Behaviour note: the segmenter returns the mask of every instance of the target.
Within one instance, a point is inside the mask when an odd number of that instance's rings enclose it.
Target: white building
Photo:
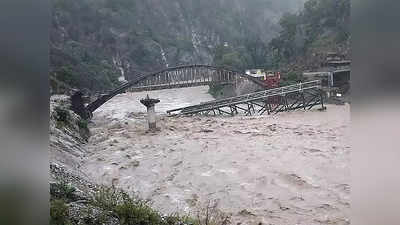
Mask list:
[[[248,75],[249,75],[253,77],[260,78],[264,80],[266,77],[266,72],[262,69],[249,69],[244,72]]]

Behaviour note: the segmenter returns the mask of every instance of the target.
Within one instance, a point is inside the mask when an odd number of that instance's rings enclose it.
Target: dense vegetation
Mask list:
[[[347,53],[350,35],[349,30],[350,0],[300,0],[296,1],[284,0],[255,0],[249,1],[229,0],[173,0],[169,1],[155,0],[82,0],[78,1],[66,0],[53,0],[53,8],[51,42],[51,75],[53,83],[64,83],[72,87],[94,91],[103,91],[120,84],[118,77],[123,73],[128,80],[139,74],[181,64],[210,64],[230,66],[242,70],[249,68],[279,69],[289,73],[283,68],[291,64],[304,66],[297,70],[307,69],[317,62],[315,55],[324,51],[338,51]],[[304,2],[304,9],[299,10]]]
[[[77,196],[75,188],[66,183],[55,183],[50,186],[50,219],[49,221],[51,225],[67,225],[82,224],[86,225],[109,224],[134,225],[224,225],[229,224],[230,217],[216,209],[216,207],[208,204],[204,208],[200,207],[195,215],[177,215],[179,214],[164,215],[150,207],[149,203],[138,198],[129,196],[127,193],[112,187],[102,187],[94,192],[96,193],[88,199],[85,199],[86,208],[80,208],[79,215],[74,217],[73,212],[74,203],[79,200],[79,196]]]
[[[249,1],[229,0],[172,0],[168,1],[158,0],[53,0],[51,40],[51,69],[50,74],[52,78],[52,84],[64,83],[72,87],[94,91],[102,91],[119,84],[118,79],[122,70],[128,79],[140,73],[152,71],[181,64],[226,64],[242,69],[249,67],[261,67],[265,66],[268,43],[279,31],[278,20],[284,12],[293,12],[303,4],[304,0],[255,0]]]
[[[321,66],[328,52],[337,52],[350,58],[350,50],[349,46],[350,34],[349,28],[350,24],[350,0],[307,0],[302,11],[295,13],[285,13],[279,21],[280,33],[267,44],[260,39],[256,31],[248,32],[248,38],[244,37],[242,42],[243,46],[229,47],[220,46],[216,48],[215,60],[214,63],[218,65],[227,65],[241,69],[257,67],[272,70],[278,70],[282,72],[282,78],[281,85],[287,85],[296,82],[300,79],[300,75],[303,71],[317,69]]]
[[[348,55],[350,34],[349,28],[350,24],[350,0],[309,0],[304,4],[304,8],[300,13],[294,14],[285,14],[280,21],[281,30],[279,36],[275,38],[270,42],[269,47],[272,57],[271,66],[278,68],[283,65],[292,63],[298,61],[306,66],[310,63],[305,60],[300,60],[299,58],[311,59],[311,63],[318,62],[316,55],[330,51],[336,51],[343,54]]]

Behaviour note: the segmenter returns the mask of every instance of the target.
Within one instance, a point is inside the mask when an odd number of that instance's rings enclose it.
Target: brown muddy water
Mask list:
[[[160,98],[161,103],[155,106],[159,116],[158,125],[162,131],[153,134],[146,132],[145,108],[139,102],[147,93],[131,93],[119,95],[95,112],[91,129],[92,134],[88,146],[90,153],[83,163],[84,170],[95,182],[110,185],[114,185],[151,201],[154,207],[166,214],[178,211],[192,213],[200,206],[211,200],[223,211],[232,215],[231,224],[273,224],[278,225],[349,224],[350,204],[350,169],[349,124],[350,120],[349,105],[340,106],[328,105],[325,113],[317,110],[281,113],[273,116],[199,117],[171,118],[163,114],[166,110],[212,100],[207,87],[176,89],[147,92],[151,97]]]

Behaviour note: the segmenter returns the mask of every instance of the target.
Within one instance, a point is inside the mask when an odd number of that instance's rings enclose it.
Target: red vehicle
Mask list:
[[[280,85],[280,76],[281,78],[280,72],[276,72],[268,71],[266,74],[264,81],[268,89],[278,88]],[[270,97],[269,96],[268,101],[272,106],[273,107],[278,104],[279,104],[280,100],[280,97],[278,96],[273,96],[275,97]]]
[[[280,72],[276,72],[270,71],[265,72],[263,69],[253,69],[249,70],[246,70],[246,74],[247,74],[262,81],[266,84],[267,89],[276,88],[280,87],[279,86],[280,80]]]
[[[265,76],[264,82],[265,82],[268,89],[277,88],[279,87],[280,81],[280,72],[276,72],[268,71]]]

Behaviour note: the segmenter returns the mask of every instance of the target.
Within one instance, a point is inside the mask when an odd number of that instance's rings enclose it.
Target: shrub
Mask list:
[[[77,123],[77,124],[79,128],[79,132],[82,138],[83,138],[87,141],[90,135],[90,132],[88,126],[88,121],[83,119],[80,119]]]
[[[69,111],[60,107],[55,107],[54,110],[55,111],[54,118],[56,120],[56,124],[58,128],[65,127],[63,126],[68,126],[70,125],[70,121],[69,123],[71,116],[69,112],[67,112]]]
[[[69,220],[68,219],[68,207],[63,200],[54,200],[50,202],[50,225],[66,225],[70,224]]]
[[[93,205],[106,210],[110,211],[114,211],[117,206],[123,202],[124,202],[124,199],[128,199],[129,197],[127,194],[112,187],[103,187],[98,191],[94,197],[93,201]]]
[[[181,225],[185,224],[192,225],[197,225],[200,223],[194,222],[195,220],[189,217],[181,217],[177,215],[172,215],[164,217],[159,214],[159,212],[151,208],[146,201],[141,200],[132,198],[126,193],[113,187],[108,188],[106,187],[102,187],[95,196],[92,204],[104,210],[110,211],[117,216],[121,224],[126,225]]]
[[[76,189],[68,184],[64,182],[62,183],[51,184],[50,189],[51,198],[53,199],[67,201],[65,202],[73,201],[75,197],[74,193]]]
[[[135,198],[131,197],[126,193],[113,187],[103,187],[98,191],[93,200],[92,204],[117,216],[117,217],[122,225],[226,225],[230,223],[230,217],[218,210],[216,204],[212,206],[208,203],[207,207],[199,209],[196,218],[188,216],[180,216],[176,214],[165,216],[161,216],[159,212],[151,208],[148,202]]]
[[[199,225],[199,222],[195,219],[191,217],[187,216],[184,216],[182,217],[176,214],[172,214],[174,215],[171,215],[164,217],[164,223],[167,225]]]
[[[127,200],[120,204],[115,207],[115,211],[121,223],[125,225],[159,225],[164,223],[162,217],[156,211],[151,208],[145,203],[140,201],[136,202],[131,200]]]
[[[213,204],[209,201],[206,207],[200,208],[197,213],[197,219],[195,224],[198,225],[225,225],[230,224],[230,216],[227,215],[219,210],[218,211],[217,204],[215,203]]]
[[[81,118],[78,122],[78,127],[81,129],[88,129],[88,122],[86,120],[82,119]]]
[[[147,205],[145,201],[139,200],[135,200],[131,198],[128,194],[122,191],[116,189],[112,187],[108,188],[103,186],[99,191],[94,198],[93,205],[94,205],[105,210],[114,212],[117,216],[122,224],[131,225],[129,224],[152,225],[158,225],[163,223],[161,216],[154,210]]]
[[[92,225],[107,224],[108,221],[110,217],[107,212],[102,211],[98,214],[94,214],[94,210],[90,207],[86,207],[88,208],[83,209],[83,216],[84,214],[83,220],[85,225]]]

